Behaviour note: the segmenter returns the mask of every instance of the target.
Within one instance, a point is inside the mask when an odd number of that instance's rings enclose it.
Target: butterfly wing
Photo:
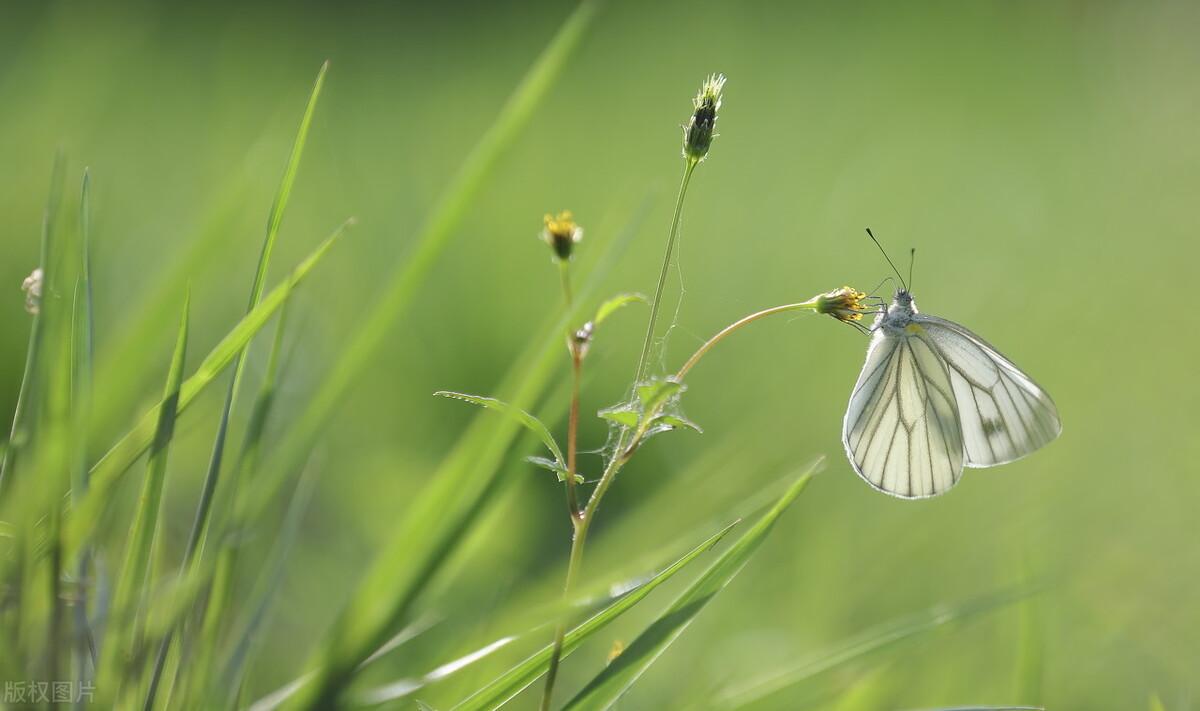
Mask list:
[[[1061,425],[1055,404],[1046,392],[996,349],[961,325],[940,318],[919,314],[913,318],[922,328],[922,340],[932,347],[946,364],[961,423],[967,467],[987,467],[1013,461],[1029,454],[1054,440],[1061,433]]]
[[[944,493],[959,480],[964,464],[964,450],[959,419],[948,368],[936,350],[921,338],[888,334],[877,328],[872,338],[864,367],[852,394],[843,425],[843,444],[855,471],[876,489],[903,498],[922,498]]]

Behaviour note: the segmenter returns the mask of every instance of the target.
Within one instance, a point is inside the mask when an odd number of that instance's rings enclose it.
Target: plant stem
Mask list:
[[[580,514],[576,489],[577,453],[577,446],[582,368],[582,354],[578,348],[572,347],[572,392],[568,423],[567,456],[567,471],[566,484],[568,512],[573,525],[573,529],[578,527]]]
[[[810,310],[816,307],[816,299],[808,301],[778,306],[759,311],[746,316],[721,330],[702,345],[684,364],[675,375],[675,379],[681,381],[697,362],[715,345],[733,332],[750,323],[772,315],[801,310]]]
[[[687,158],[685,162],[685,167],[678,194],[668,238],[667,245],[654,298],[651,304],[651,312],[643,346],[635,374],[634,387],[645,377],[650,352],[656,329],[656,324],[666,279],[668,274],[676,240],[684,201],[689,183],[694,170],[699,163],[696,159]]]
[[[569,272],[569,261],[565,260],[558,260],[560,274],[561,286],[563,292],[565,304],[569,312],[573,304],[573,300]]]
[[[564,599],[569,597],[580,569],[588,532],[601,500],[636,444],[625,442],[632,431],[626,427],[619,434],[615,453],[605,469],[583,512],[575,514],[577,503],[569,503],[574,524],[574,533],[564,588]],[[634,386],[645,377],[663,293],[673,254],[684,201],[690,179],[699,161],[687,157],[678,193],[662,265],[651,308],[649,322],[635,374]],[[567,622],[563,620],[557,626],[540,707],[541,711],[549,711],[562,654]],[[569,432],[568,451],[569,468],[568,498],[573,494],[574,472],[574,431]],[[578,388],[578,358],[576,358],[575,389],[573,394],[571,427],[577,426]],[[564,268],[564,291],[567,286]]]

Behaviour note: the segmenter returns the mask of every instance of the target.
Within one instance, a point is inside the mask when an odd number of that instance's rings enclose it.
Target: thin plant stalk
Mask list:
[[[577,508],[571,504],[573,530],[572,544],[563,590],[564,598],[571,594],[582,564],[582,557],[590,525],[601,500],[635,444],[626,442],[633,430],[624,426],[620,431],[615,451],[582,513],[576,514]],[[700,160],[690,156],[685,158],[685,164],[675,206],[662,265],[651,308],[647,329],[635,374],[634,386],[644,378],[648,365],[649,355],[655,336],[657,319],[672,258],[687,189],[694,171]],[[566,632],[566,621],[562,620],[557,626],[540,707],[541,711],[549,711],[551,705]],[[568,465],[568,497],[572,493],[574,482],[574,466]],[[574,440],[569,432],[568,451],[573,450]],[[573,402],[572,411],[576,410],[578,404]]]
[[[616,451],[606,467],[584,510],[579,516],[575,527],[564,587],[564,595],[570,595],[579,574],[589,529],[601,501],[621,467],[628,461],[640,442],[636,438],[626,445],[624,436],[632,430],[625,428],[619,438]],[[815,298],[807,301],[777,306],[759,311],[742,318],[721,330],[702,345],[675,374],[675,380],[682,380],[701,358],[717,344],[736,331],[749,324],[769,316],[804,310],[816,310],[819,301]],[[540,708],[545,711],[550,709],[565,633],[565,624],[559,623],[547,672],[547,680]],[[649,412],[644,417],[653,418],[657,413]]]
[[[651,306],[649,321],[634,379],[635,386],[645,377],[650,353],[655,336],[657,319],[668,273],[672,259],[684,202],[691,177],[700,161],[690,157],[685,160],[685,167],[678,193],[666,248],[654,297]]]

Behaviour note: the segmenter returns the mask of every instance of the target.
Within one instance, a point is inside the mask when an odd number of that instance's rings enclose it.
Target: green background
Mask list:
[[[1003,350],[1053,394],[1065,425],[1061,439],[1031,458],[993,470],[969,470],[955,491],[929,502],[905,502],[878,495],[853,474],[840,450],[841,415],[867,342],[850,328],[813,316],[768,320],[722,344],[692,374],[685,409],[706,431],[654,439],[624,471],[602,509],[585,570],[595,581],[656,566],[666,544],[689,545],[820,453],[830,462],[745,570],[622,702],[628,709],[694,705],[728,681],[780,667],[886,619],[1036,578],[1049,588],[1034,601],[880,654],[768,699],[762,709],[841,702],[858,709],[1039,702],[1053,708],[1142,708],[1154,692],[1172,709],[1195,704],[1200,653],[1200,547],[1194,514],[1200,494],[1196,320],[1186,290],[1195,280],[1200,179],[1198,7],[1193,3],[1034,3],[794,4],[763,2],[608,3],[544,103],[491,177],[409,311],[314,448],[318,486],[250,683],[255,696],[292,678],[438,461],[476,413],[430,394],[440,388],[488,394],[560,299],[556,274],[538,234],[543,213],[569,207],[586,230],[577,266],[583,274],[651,194],[653,206],[604,291],[653,290],[680,170],[679,133],[701,79],[714,70],[729,75],[717,142],[691,185],[666,313],[682,298],[662,362],[674,369],[705,337],[744,314],[849,283],[868,291],[890,272],[862,231],[870,225],[900,262],[916,246],[915,293],[922,310],[964,323]],[[85,164],[92,169],[98,377],[133,377],[120,409],[132,421],[160,392],[185,281],[193,288],[193,364],[241,316],[271,198],[314,75],[323,59],[333,61],[278,247],[274,280],[349,215],[360,223],[302,289],[290,336],[278,430],[299,407],[405,254],[430,207],[571,7],[567,4],[313,3],[294,5],[59,4],[3,9],[0,45],[0,294],[0,414],[13,409],[29,327],[18,285],[36,264],[40,220],[55,149],[64,149],[74,181]],[[422,672],[503,634],[504,609],[555,598],[569,542],[559,487],[513,452],[489,514],[419,606],[449,620],[375,672],[380,681]],[[168,484],[167,538],[176,548],[186,536],[223,388],[214,388],[181,421]],[[618,401],[633,370],[647,311],[633,307],[612,318],[589,359],[584,413]],[[574,689],[598,670],[612,640],[629,640],[671,597],[661,593],[565,663],[563,687]],[[423,696],[436,705],[454,700],[510,658],[503,659]],[[603,443],[604,427],[587,417],[583,446]],[[267,338],[259,338],[248,372],[262,373]],[[564,408],[560,389],[538,411],[556,417]],[[116,546],[126,528],[119,510],[109,533]],[[134,333],[142,318],[156,323],[151,339]]]

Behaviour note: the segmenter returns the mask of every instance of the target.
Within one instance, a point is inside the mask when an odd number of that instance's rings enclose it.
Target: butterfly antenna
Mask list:
[[[907,283],[878,240],[873,234],[869,227],[865,229],[869,236],[879,249],[887,262],[891,267],[896,275],[905,291],[909,291]]]
[[[913,284],[913,268],[915,261],[915,247],[910,249],[910,263],[908,283],[910,290]]]

